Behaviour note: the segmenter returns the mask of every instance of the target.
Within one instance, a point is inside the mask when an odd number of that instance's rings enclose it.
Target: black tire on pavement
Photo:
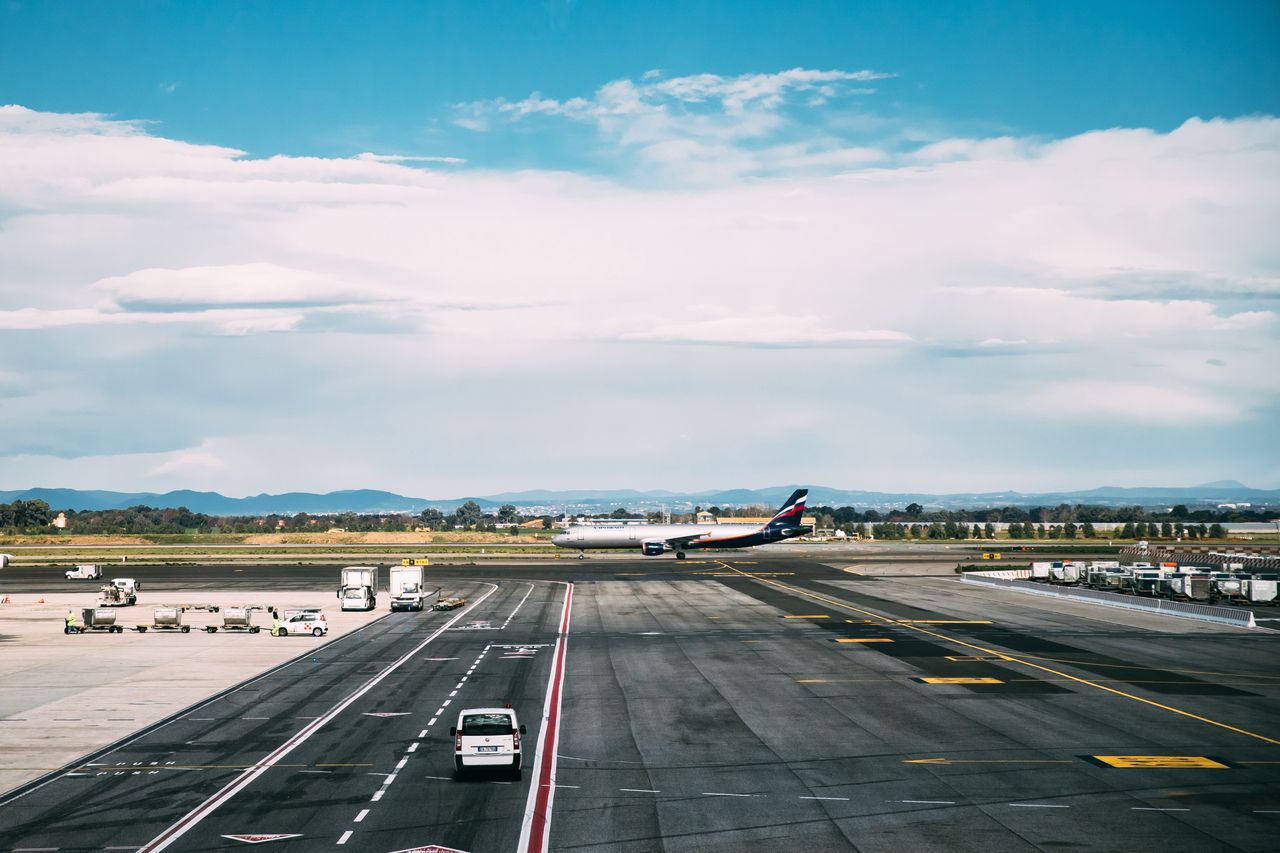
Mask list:
[[[190,632],[190,628],[191,627],[183,625],[185,626],[181,626],[181,633],[188,633]]]
[[[279,630],[278,636],[284,637],[288,635],[288,629],[282,626]]]
[[[317,627],[313,629],[311,633],[315,637],[322,637],[323,633],[322,629]]]

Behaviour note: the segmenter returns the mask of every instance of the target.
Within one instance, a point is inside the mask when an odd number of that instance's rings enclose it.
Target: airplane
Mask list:
[[[579,559],[585,559],[585,549],[623,549],[638,548],[644,556],[657,556],[674,549],[677,559],[684,559],[688,550],[711,548],[741,548],[781,541],[810,533],[813,527],[800,523],[804,512],[808,489],[801,489],[794,492],[767,524],[742,523],[694,524],[623,524],[571,525],[566,532],[552,536],[552,543],[558,547],[579,549]]]

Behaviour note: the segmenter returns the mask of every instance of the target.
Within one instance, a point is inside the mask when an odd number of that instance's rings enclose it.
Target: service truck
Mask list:
[[[376,566],[352,566],[341,569],[341,583],[337,593],[343,611],[372,610],[376,605],[377,576],[378,570]]]
[[[98,598],[100,607],[129,606],[136,604],[137,598],[137,592],[142,586],[133,578],[116,578],[101,587]]]
[[[409,566],[394,566],[389,569],[390,610],[394,612],[399,610],[422,611],[424,604],[424,567],[415,565]]]
[[[96,564],[80,564],[73,569],[65,571],[65,576],[68,580],[81,579],[99,579],[102,575],[102,571],[100,566]]]

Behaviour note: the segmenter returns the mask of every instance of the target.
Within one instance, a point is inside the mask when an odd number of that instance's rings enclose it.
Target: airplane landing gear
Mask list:
[[[586,559],[585,552],[586,551],[580,551],[579,558],[580,560],[584,560]]]
[[[681,560],[686,558],[686,553],[683,551],[676,551],[676,559],[681,559]]]

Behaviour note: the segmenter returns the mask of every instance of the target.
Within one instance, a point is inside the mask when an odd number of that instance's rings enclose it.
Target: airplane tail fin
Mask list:
[[[768,527],[799,527],[803,517],[808,491],[807,489],[800,489],[795,491],[774,516],[769,523]]]

